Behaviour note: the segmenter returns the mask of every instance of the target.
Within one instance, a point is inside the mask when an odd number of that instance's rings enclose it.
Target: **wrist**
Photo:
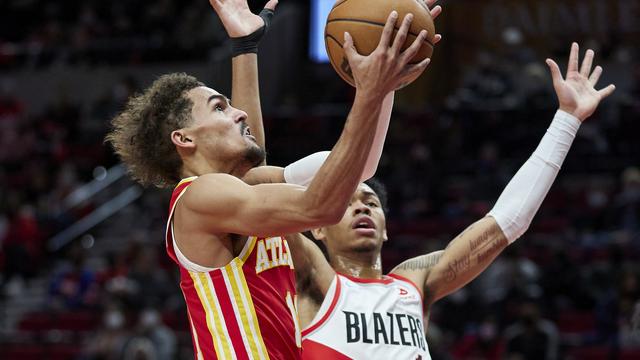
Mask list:
[[[367,106],[378,105],[384,100],[386,93],[378,91],[372,90],[360,89],[356,88],[356,92],[354,102],[355,103],[363,104]]]
[[[585,116],[579,112],[577,111],[577,107],[572,107],[568,106],[560,105],[559,110],[575,118],[579,121],[581,122],[585,120],[587,116]]]
[[[258,45],[262,38],[269,28],[274,11],[270,9],[264,9],[260,12],[258,22],[262,18],[263,25],[250,33],[243,36],[233,36],[236,35],[241,35],[241,33],[235,34],[233,35],[229,34],[231,37],[232,57],[236,57],[245,54],[257,54],[258,50]],[[249,12],[247,16],[253,14]]]
[[[572,127],[575,127],[577,132],[577,128],[579,128],[583,120],[578,116],[571,112],[566,110],[561,107],[560,107],[556,113],[554,120],[558,120]]]

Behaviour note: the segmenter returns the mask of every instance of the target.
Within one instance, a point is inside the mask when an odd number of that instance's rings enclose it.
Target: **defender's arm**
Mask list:
[[[506,246],[520,237],[527,229],[554,181],[569,150],[582,121],[586,120],[596,109],[600,102],[615,90],[613,84],[599,91],[594,88],[603,70],[599,66],[592,72],[592,65],[594,54],[592,50],[587,51],[582,66],[578,70],[578,45],[573,43],[566,78],[562,78],[557,64],[552,60],[547,60],[552,76],[560,107],[547,132],[530,158],[519,170],[507,186],[493,208],[486,217],[472,225],[449,244],[435,265],[417,269],[410,268],[409,264],[415,264],[417,259],[412,259],[408,263],[402,264],[392,271],[405,276],[420,284],[424,284],[425,300],[427,304],[436,301],[470,282],[481,272],[503,251]]]

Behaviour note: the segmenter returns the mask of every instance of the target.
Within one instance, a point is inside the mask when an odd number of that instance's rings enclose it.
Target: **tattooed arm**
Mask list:
[[[504,190],[488,216],[473,224],[449,244],[434,266],[431,261],[412,259],[391,271],[408,278],[418,284],[423,284],[426,306],[465,285],[486,268],[505,247],[516,240],[526,231],[555,179],[569,150],[582,121],[586,120],[596,109],[600,102],[615,90],[615,86],[611,85],[601,90],[596,90],[595,86],[603,70],[599,66],[592,72],[594,53],[591,49],[587,51],[581,67],[579,69],[579,46],[574,42],[571,49],[566,78],[563,78],[557,65],[553,60],[547,60],[560,106],[550,126],[533,154],[518,171]]]
[[[470,226],[453,240],[449,244],[444,251],[439,251],[407,260],[393,269],[392,273],[405,277],[417,284],[422,284],[424,299],[427,306],[466,285],[488,267],[493,261],[508,245],[508,241],[495,221],[492,217],[485,217]]]

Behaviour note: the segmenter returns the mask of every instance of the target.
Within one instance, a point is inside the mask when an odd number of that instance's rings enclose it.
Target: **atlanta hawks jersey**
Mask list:
[[[377,359],[386,360],[390,359],[429,360],[430,356],[423,329],[423,301],[420,293],[413,283],[397,275],[389,275],[380,280],[355,278],[346,275],[338,274],[334,279],[317,314],[309,326],[302,331],[303,345],[303,360],[349,359],[366,360]]]
[[[175,189],[172,196],[166,234],[166,248],[169,255],[179,266],[181,277],[180,285],[186,302],[196,360],[226,359],[301,359],[301,340],[296,305],[294,268],[286,240],[282,237],[265,238],[249,237],[240,254],[224,267],[196,271],[191,267],[187,268],[179,258],[180,254],[179,249],[174,248],[173,215],[176,203],[185,192],[195,177],[182,180]]]

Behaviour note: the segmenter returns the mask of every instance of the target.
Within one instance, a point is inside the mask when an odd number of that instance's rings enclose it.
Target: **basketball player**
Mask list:
[[[351,36],[345,33],[344,50],[356,83],[356,96],[341,136],[317,174],[317,178],[307,188],[290,183],[249,185],[268,180],[273,172],[271,168],[259,165],[264,163],[263,135],[250,133],[247,113],[232,106],[226,97],[186,74],[171,74],[160,77],[144,93],[130,99],[125,110],[113,120],[113,130],[106,136],[135,179],[144,185],[176,186],[171,200],[166,236],[167,252],[180,268],[182,290],[186,300],[196,359],[298,359],[301,353],[300,335],[295,304],[296,294],[292,257],[294,252],[303,257],[307,247],[289,246],[282,235],[337,222],[345,211],[348,201],[364,174],[379,126],[382,103],[394,89],[427,67],[428,59],[414,65],[408,64],[427,37],[423,30],[406,51],[401,51],[412,17],[406,16],[394,38],[393,34],[398,15],[392,11],[386,23],[377,49],[370,56],[361,56],[355,50]],[[251,14],[245,0],[210,0],[233,41],[233,93],[246,90],[257,95],[256,49],[269,17]],[[259,117],[259,103],[244,96],[244,106]],[[294,178],[299,177],[295,169],[287,171]],[[267,4],[272,10],[275,5],[273,1]]]
[[[328,262],[312,241],[300,235],[290,236],[290,243],[300,242],[316,250],[303,252],[307,257],[303,259],[293,258],[297,271],[300,316],[303,327],[303,356],[304,360],[329,359],[430,359],[428,347],[424,337],[423,308],[429,309],[434,302],[464,286],[480,274],[506,247],[520,237],[527,229],[553,182],[580,126],[596,109],[599,103],[616,89],[613,84],[599,91],[594,88],[602,72],[599,66],[592,71],[594,51],[588,50],[580,69],[578,62],[579,46],[573,43],[566,78],[563,79],[557,64],[552,60],[547,60],[560,106],[549,128],[537,148],[509,183],[488,215],[468,227],[443,250],[409,259],[393,269],[387,276],[382,274],[380,254],[382,245],[387,239],[382,194],[375,186],[361,184],[351,198],[347,210],[338,224],[318,228],[312,231],[314,237],[326,246]]]

